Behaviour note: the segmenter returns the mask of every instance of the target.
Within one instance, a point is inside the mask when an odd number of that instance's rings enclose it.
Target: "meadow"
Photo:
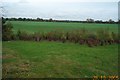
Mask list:
[[[91,31],[96,31],[100,29],[108,29],[112,32],[118,33],[118,24],[105,24],[91,23],[73,23],[59,22],[37,22],[31,21],[33,22],[29,21],[11,21],[12,24],[14,28],[14,30],[13,28],[14,32],[16,32],[20,29],[21,30],[26,31],[31,33],[40,31],[41,32],[47,32],[55,30],[65,30],[63,31],[77,30],[83,28],[84,28]]]
[[[33,41],[25,41],[17,40],[15,41],[3,41],[3,77],[6,78],[16,77],[17,78],[66,78],[87,78],[95,76],[107,76],[118,75],[118,44],[114,43],[110,45],[99,46],[89,47],[85,44],[82,45],[78,43],[72,43],[68,41],[64,43],[60,42],[61,41],[56,41],[40,40],[39,42]],[[86,29],[93,32],[98,30],[101,29],[109,29],[110,32],[118,33],[118,24],[107,24],[87,23],[73,23],[53,22],[40,22],[22,21],[11,21],[11,22],[13,26],[13,30],[15,33],[19,30],[27,31],[28,33],[41,32],[47,32],[57,30],[66,32],[85,28]]]
[[[11,78],[9,77],[16,78],[59,78],[87,78],[95,76],[109,76],[116,75],[117,77],[118,65],[118,45],[115,44],[113,45],[100,46],[91,48],[92,47],[87,47],[86,45],[82,45],[71,43],[50,42],[46,41],[37,42],[25,41],[12,41],[8,42],[3,42],[3,77],[6,78]]]

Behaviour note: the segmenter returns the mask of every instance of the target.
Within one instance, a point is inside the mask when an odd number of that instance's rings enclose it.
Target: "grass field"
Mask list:
[[[41,42],[27,41],[3,41],[3,78],[7,77],[8,78],[12,77],[21,78],[48,78],[46,77],[53,78],[72,78],[100,76],[109,76],[118,75],[118,46],[117,44],[107,45],[102,46],[88,47],[87,45],[83,45],[67,42],[63,43],[59,42],[39,41]],[[107,24],[79,23],[69,23],[47,22],[43,22],[17,21],[11,21],[12,25],[13,23],[13,29],[16,33],[18,29],[23,30],[31,33],[39,31],[42,32],[48,32],[54,30],[66,30],[64,31],[70,30],[74,30],[78,29],[85,28],[89,30],[94,31],[101,29],[109,29],[112,33],[112,31],[118,33],[118,25],[116,24]]]
[[[66,30],[64,31],[71,30],[75,30],[83,28],[86,28],[88,30],[95,31],[101,29],[107,29],[108,31],[108,29],[112,32],[118,33],[118,24],[104,24],[90,23],[71,23],[57,22],[38,22],[24,21],[11,21],[12,25],[13,23],[14,30],[15,32],[19,30],[19,29],[22,30],[29,32],[32,32],[30,33],[35,32],[39,32],[37,31],[44,32],[48,32],[54,30]]]
[[[44,41],[38,42],[20,41],[12,41],[10,42],[3,42],[3,77],[18,77],[16,78],[23,77],[30,78],[30,77],[34,78],[45,77],[54,77],[69,78],[74,77],[72,78],[81,77],[92,77],[96,75],[99,76],[105,75],[103,76],[114,75],[119,75],[117,74],[118,68],[118,45],[115,44],[111,45],[102,46],[94,47],[87,47],[86,45],[82,45],[66,42],[68,43],[52,42]]]

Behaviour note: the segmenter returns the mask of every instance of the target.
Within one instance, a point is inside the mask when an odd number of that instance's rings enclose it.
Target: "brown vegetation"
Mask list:
[[[101,46],[105,45],[109,45],[114,43],[118,43],[116,44],[120,43],[120,41],[118,37],[118,34],[117,34],[113,32],[112,33],[108,31],[110,30],[102,30],[102,29],[98,31],[93,33],[94,32],[87,31],[87,30],[83,28],[84,29],[79,30],[66,32],[60,31],[53,31],[45,33],[36,32],[33,34],[28,34],[27,32],[21,31],[19,30],[16,36],[17,36],[17,39],[24,40],[28,40],[39,41],[43,40],[54,41],[59,41],[65,43],[67,41],[75,43],[77,43],[82,44],[80,45],[86,44],[90,47],[101,45]]]

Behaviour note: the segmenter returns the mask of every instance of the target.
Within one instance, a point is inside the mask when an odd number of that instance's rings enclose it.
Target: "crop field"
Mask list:
[[[32,40],[21,40],[3,41],[3,77],[6,78],[87,78],[95,76],[118,76],[118,46],[119,44],[113,42],[112,44],[108,44],[106,40],[105,45],[99,46],[88,47],[86,43],[81,45],[77,42],[78,43],[71,42],[68,40],[62,44],[61,37],[59,41],[59,39],[54,41],[55,36],[52,41],[46,40],[52,38],[48,36],[48,38],[46,39],[42,39],[38,41]],[[19,30],[26,31],[29,33],[40,32],[47,32],[56,30],[63,31],[72,31],[82,29],[84,28],[88,30],[93,32],[102,29],[106,29],[110,31],[111,32],[118,33],[118,24],[107,24],[87,23],[75,23],[55,22],[43,22],[23,21],[11,21],[11,22],[13,26],[13,30],[15,33]]]
[[[21,30],[27,31],[28,32],[32,32],[30,33],[35,32],[39,32],[37,31],[43,32],[47,32],[55,30],[62,30],[66,31],[73,30],[77,30],[83,28],[84,28],[91,31],[96,31],[100,29],[107,29],[108,31],[108,29],[112,32],[118,33],[118,24],[105,24],[91,23],[73,23],[59,22],[38,22],[24,21],[11,21],[12,25],[13,23],[14,30],[15,32],[20,29]]]
[[[3,77],[7,77],[8,78],[12,77],[21,78],[42,78],[46,77],[51,78],[59,78],[57,77],[64,78],[78,78],[87,77],[100,76],[119,75],[117,74],[118,68],[118,45],[115,44],[113,45],[100,46],[91,48],[92,47],[87,47],[86,45],[82,45],[71,43],[50,42],[46,41],[37,42],[25,41],[12,41],[10,42],[3,42]]]

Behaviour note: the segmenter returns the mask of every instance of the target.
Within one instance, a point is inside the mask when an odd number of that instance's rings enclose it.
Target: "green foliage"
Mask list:
[[[16,37],[17,35],[17,39],[22,40],[33,40],[33,34],[29,34],[25,31],[18,30]]]
[[[43,38],[41,37],[45,35],[41,35],[41,33],[39,32],[35,32],[33,35],[34,40],[37,41],[39,41]]]
[[[113,31],[111,34],[114,40],[118,40],[120,38],[119,34],[115,34]]]
[[[12,40],[13,34],[12,28],[13,28],[12,24],[9,22],[7,22],[3,24],[2,29],[2,39],[3,41],[7,41]]]
[[[90,33],[87,37],[88,40],[90,38],[96,40],[97,39],[97,35],[92,33]]]
[[[17,34],[18,38],[18,39],[23,40],[28,40],[26,41],[32,40],[39,41],[43,40],[54,41],[59,41],[63,42],[63,43],[67,41],[76,43],[85,44],[92,45],[96,46],[101,44],[104,45],[102,44],[107,44],[107,43],[111,44],[117,42],[115,41],[116,39],[118,44],[119,43],[118,40],[119,40],[117,34],[109,32],[109,30],[100,29],[100,30],[96,32],[94,31],[95,32],[87,31],[84,27],[83,29],[70,31],[66,32],[62,31],[58,31],[56,30],[44,33],[38,32],[33,33],[35,34],[27,33],[28,32],[18,30]]]

